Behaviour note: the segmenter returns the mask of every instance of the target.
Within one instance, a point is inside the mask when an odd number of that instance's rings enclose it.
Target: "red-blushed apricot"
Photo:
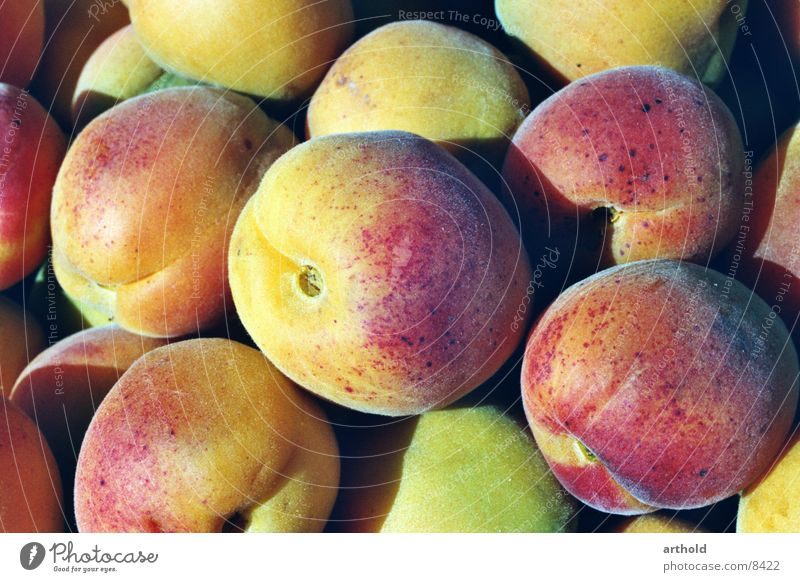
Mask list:
[[[385,25],[352,46],[335,62],[311,100],[308,112],[308,128],[310,137],[339,133],[385,130],[400,130],[414,133],[435,141],[469,166],[475,156],[499,167],[514,133],[530,109],[529,95],[524,83],[514,66],[498,50],[478,37],[457,28],[427,21],[416,20]]]
[[[683,509],[710,505],[747,487],[768,468],[786,439],[798,402],[798,360],[785,326],[769,307],[742,285],[714,271],[690,263],[656,260],[610,268],[570,288],[547,309],[529,336],[523,363],[522,380],[524,407],[538,445],[565,488],[587,504],[603,511],[624,514],[644,513],[658,508]]]
[[[71,126],[71,104],[76,85],[84,65],[96,48],[113,33],[129,23],[128,11],[122,2],[99,2],[95,0],[43,0],[45,8],[45,46],[31,90],[65,130]]]
[[[8,396],[18,376],[28,363],[32,359],[45,347],[45,337],[40,325],[28,313],[15,303],[5,298],[0,296],[0,396]]]
[[[81,128],[89,121],[119,102],[133,97],[142,93],[163,74],[163,70],[148,57],[136,36],[132,26],[127,25],[102,42],[86,62],[78,79],[72,103],[72,116],[75,127]]]
[[[58,170],[66,151],[66,140],[57,124],[28,92],[10,85],[0,83],[0,290],[6,289],[20,281],[39,267],[46,257],[50,240],[49,217],[52,190]]]
[[[25,88],[31,81],[41,53],[44,39],[44,11],[42,2],[38,0],[11,0],[0,3],[0,83],[5,83]]]
[[[319,405],[285,378],[256,350],[226,339],[199,339],[176,343],[149,352],[132,365],[102,402],[90,425],[78,461],[75,492],[76,519],[81,532],[213,532],[237,528],[246,531],[322,531],[337,494],[339,475],[338,447],[332,429]]]
[[[781,316],[796,338],[800,338],[800,326],[796,323],[800,312],[800,244],[797,225],[800,220],[800,133],[795,126],[784,134],[777,145],[759,165],[750,186],[747,190],[745,211],[734,239],[728,247],[725,258],[729,274],[735,275],[759,294]]]
[[[781,40],[792,57],[796,62],[800,62],[800,3],[790,0],[769,0],[768,5],[773,16],[780,29]]]
[[[737,531],[748,533],[800,533],[800,502],[797,492],[800,481],[800,431],[796,431],[792,439],[786,444],[780,456],[766,474],[741,494],[737,519]]]
[[[661,65],[711,84],[719,82],[727,71],[727,60],[731,54],[737,35],[737,17],[743,17],[747,2],[731,4],[730,0],[661,0],[657,2],[641,2],[637,0],[574,0],[568,3],[545,0],[496,0],[496,11],[506,33],[530,51],[532,57],[550,69],[560,81],[570,82],[587,75],[622,66],[635,65]]]
[[[290,102],[310,95],[330,65],[346,47],[353,35],[352,8],[349,0],[242,0],[226,4],[224,10],[204,0],[135,0],[130,3],[131,18],[137,34],[150,57],[169,71],[191,78],[280,102]]]
[[[219,323],[230,300],[226,266],[228,239],[240,211],[272,162],[295,142],[289,129],[265,116],[250,99],[230,92],[199,87],[164,90],[125,101],[92,121],[74,141],[59,172],[54,190],[52,216],[54,270],[67,295],[105,315],[129,331],[149,336],[178,337]]]
[[[498,199],[454,157],[432,142],[410,133],[389,131],[321,136],[298,146],[276,161],[241,215],[232,236],[229,263],[232,293],[239,316],[256,343],[277,367],[296,382],[320,396],[356,410],[388,415],[406,415],[446,406],[486,381],[512,354],[521,341],[529,320],[531,267],[517,231]]]
[[[31,419],[15,406],[0,395],[0,532],[11,533],[39,533],[64,531],[61,482],[54,458],[45,439]]]
[[[732,238],[743,203],[744,152],[741,137],[730,112],[714,93],[693,80],[666,69],[654,67],[626,67],[594,75],[572,84],[542,103],[524,122],[513,139],[503,170],[512,202],[520,208],[522,232],[534,262],[544,246],[556,247],[565,258],[576,254],[571,268],[584,273],[606,266],[651,258],[676,259],[704,262]]]
[[[53,345],[33,359],[21,373],[13,387],[8,392],[8,398],[35,421],[51,446],[66,482],[72,479],[77,456],[84,434],[97,407],[122,374],[142,355],[166,344],[165,340],[145,337],[129,333],[114,325],[87,329]]]

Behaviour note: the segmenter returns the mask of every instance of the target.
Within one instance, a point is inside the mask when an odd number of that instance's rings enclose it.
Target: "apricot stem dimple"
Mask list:
[[[622,213],[623,212],[611,206],[600,206],[591,211],[591,217],[603,223],[613,224],[620,219]]]
[[[587,462],[592,463],[597,462],[597,456],[585,445],[580,441],[576,439],[576,447],[581,455],[584,457]]]
[[[315,267],[308,265],[304,265],[298,277],[300,289],[306,295],[313,298],[318,296],[322,293],[323,285],[323,280],[321,275]]]

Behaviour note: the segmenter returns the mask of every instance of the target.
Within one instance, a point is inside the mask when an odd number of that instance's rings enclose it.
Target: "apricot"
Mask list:
[[[137,34],[150,57],[167,70],[191,78],[280,102],[293,101],[310,95],[330,65],[346,47],[353,35],[352,8],[349,0],[273,0],[266,2],[259,0],[242,0],[227,4],[223,11],[203,0],[185,0],[179,3],[169,0],[131,0],[130,5],[131,18]]]
[[[130,23],[126,6],[121,2],[90,0],[43,0],[45,8],[45,46],[39,67],[32,86],[32,91],[65,130],[72,125],[72,100],[78,80],[84,65],[98,46],[115,31]]]
[[[800,314],[800,247],[797,236],[797,225],[800,218],[800,133],[794,126],[783,135],[779,142],[759,165],[746,191],[745,212],[726,254],[726,265],[729,274],[735,275],[758,292],[761,297],[781,316],[796,338],[800,338],[800,328],[797,324],[797,319]]]
[[[263,531],[322,531],[336,497],[339,475],[339,456],[334,434],[319,406],[278,372],[258,351],[225,339],[195,339],[152,350],[134,363],[104,399],[89,427],[78,460],[75,494],[77,524],[82,532],[216,532],[224,530]]]
[[[707,533],[707,531],[702,527],[665,513],[648,514],[641,515],[627,519],[619,525],[616,531],[620,533],[635,533],[639,534],[646,533],[666,534],[671,533],[683,534],[700,533]]]
[[[764,476],[742,493],[740,501],[737,522],[737,531],[755,533],[800,533],[800,502],[797,496],[797,485],[800,479],[800,432],[796,432],[793,438],[785,447],[780,456]]]
[[[44,26],[45,18],[43,4],[37,0],[15,0],[0,3],[0,83],[5,83],[21,87],[27,87],[33,76],[41,53],[44,40]]]
[[[662,0],[658,2],[641,2],[637,0],[577,0],[567,3],[544,0],[496,0],[495,5],[498,16],[506,32],[528,50],[533,58],[547,67],[564,83],[595,73],[622,66],[639,65],[661,65],[713,85],[721,80],[726,71],[726,62],[733,48],[737,32],[737,17],[744,16],[746,2],[737,2],[733,8],[728,0],[699,0],[689,3],[682,0]]]
[[[658,508],[687,509],[715,503],[748,487],[768,468],[786,439],[798,402],[798,359],[785,327],[764,302],[735,280],[691,263],[655,260],[610,268],[570,288],[547,309],[529,336],[522,368],[523,404],[538,446],[565,488],[585,503],[604,512],[639,515]]]
[[[657,258],[706,262],[733,237],[742,209],[744,195],[744,153],[740,133],[728,109],[715,94],[695,81],[666,69],[654,67],[628,67],[602,73],[577,81],[545,101],[526,119],[515,136],[503,168],[509,204],[519,209],[522,233],[529,245],[533,263],[550,248],[560,251],[560,268],[571,267],[577,275],[591,274],[599,267]]]
[[[52,190],[58,170],[66,151],[66,139],[56,123],[33,97],[25,90],[0,83],[0,217],[0,291],[9,288],[37,269],[45,259],[50,241],[49,216]]]
[[[59,172],[54,191],[52,215],[54,269],[59,282],[69,297],[103,314],[129,331],[147,336],[176,337],[219,324],[230,299],[226,268],[228,239],[240,211],[273,160],[295,143],[291,131],[265,116],[249,98],[209,88],[180,88],[157,92],[127,100],[93,120],[76,138]]]
[[[78,80],[72,103],[72,116],[75,126],[81,128],[89,121],[119,102],[141,94],[163,74],[163,70],[148,57],[136,36],[132,26],[128,25],[113,34],[99,45],[86,62]]]
[[[114,325],[87,329],[53,345],[35,357],[21,373],[7,397],[35,421],[49,443],[62,471],[65,482],[71,482],[82,439],[96,408],[124,372],[142,355],[166,344],[165,340],[143,337],[129,333]]]
[[[26,311],[10,300],[0,296],[0,340],[3,344],[0,348],[0,397],[7,397],[17,378],[28,363],[32,359],[45,347],[45,339],[42,329],[37,323]]]
[[[525,427],[501,408],[485,405],[472,408],[454,408],[430,412],[386,426],[369,429],[356,437],[362,445],[348,455],[349,460],[344,467],[342,489],[331,523],[338,530],[354,532],[554,532],[575,530],[577,502],[561,488]]]
[[[297,146],[274,164],[239,218],[231,240],[229,267],[234,302],[243,324],[259,347],[282,372],[319,396],[353,409],[385,415],[414,414],[448,405],[486,381],[512,354],[524,335],[530,315],[530,266],[517,231],[498,199],[452,156],[432,142],[411,133],[388,131],[324,136]]]
[[[457,28],[427,21],[417,20],[386,25],[373,32],[350,47],[334,64],[311,100],[308,113],[308,128],[311,138],[336,133],[385,130],[400,130],[412,132],[437,142],[466,163],[475,155],[495,165],[500,164],[514,133],[530,109],[528,90],[516,70],[500,52],[480,38]]]
[[[0,432],[0,532],[11,533],[55,533],[64,531],[64,520],[61,507],[62,503],[61,483],[56,463],[46,441],[33,422],[20,410],[0,395],[0,410],[2,425]]]

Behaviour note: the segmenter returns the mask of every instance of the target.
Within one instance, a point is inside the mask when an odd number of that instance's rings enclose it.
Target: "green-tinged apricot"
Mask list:
[[[86,62],[78,80],[72,103],[72,115],[75,126],[81,128],[89,121],[119,102],[142,93],[163,74],[163,70],[148,57],[137,38],[131,24],[113,34],[100,45]]]
[[[369,429],[358,438],[362,445],[349,454],[349,460],[344,466],[342,489],[332,523],[337,530],[360,532],[554,532],[574,530],[576,521],[577,503],[558,483],[525,427],[500,409],[492,406],[481,406],[474,408],[456,408],[430,412],[386,426]]]
[[[46,44],[31,90],[65,130],[72,126],[72,100],[78,80],[84,65],[98,46],[113,33],[129,23],[128,12],[123,3],[93,0],[38,0],[45,6],[45,32]]]

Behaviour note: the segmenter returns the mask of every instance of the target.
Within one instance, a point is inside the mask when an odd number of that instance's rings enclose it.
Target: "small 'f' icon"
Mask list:
[[[42,544],[35,542],[30,542],[23,546],[20,552],[20,562],[23,568],[27,570],[33,570],[40,566],[45,557],[45,549]]]

